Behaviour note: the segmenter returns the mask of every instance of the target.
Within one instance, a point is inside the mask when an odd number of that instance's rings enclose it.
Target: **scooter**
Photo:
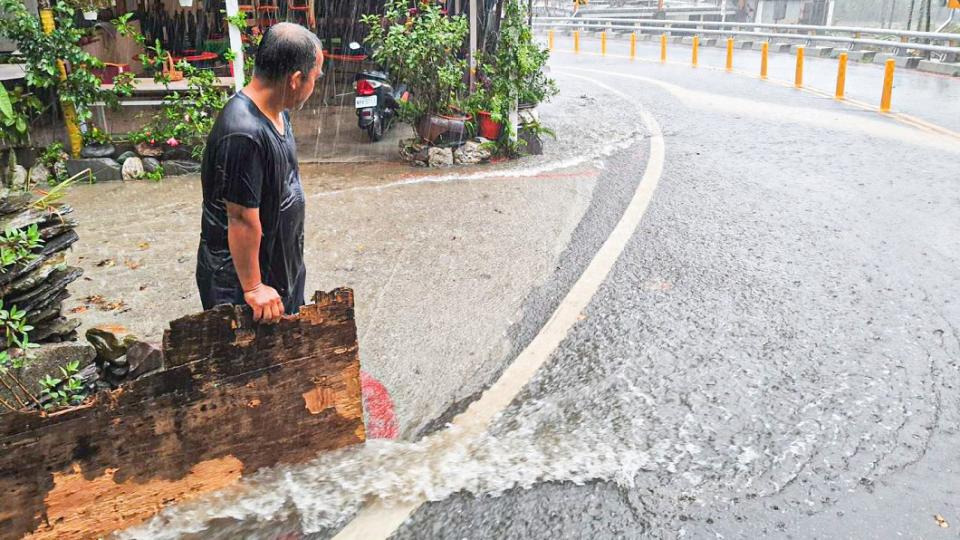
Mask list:
[[[385,133],[392,125],[401,103],[406,101],[409,95],[405,85],[399,85],[395,89],[389,79],[389,74],[383,69],[374,69],[360,72],[355,76],[354,87],[356,93],[355,106],[358,117],[358,127],[367,132],[369,137],[372,142],[380,141]],[[357,55],[366,54],[363,46],[356,42],[352,42],[348,45],[352,53]]]

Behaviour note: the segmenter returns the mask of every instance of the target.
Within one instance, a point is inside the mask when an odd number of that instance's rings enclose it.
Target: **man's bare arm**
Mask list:
[[[280,319],[284,312],[282,301],[276,290],[263,284],[259,262],[259,253],[262,231],[258,208],[248,208],[232,203],[226,202],[228,222],[228,242],[230,251],[244,294],[244,299],[253,310],[255,320],[263,320],[267,322],[274,322]]]

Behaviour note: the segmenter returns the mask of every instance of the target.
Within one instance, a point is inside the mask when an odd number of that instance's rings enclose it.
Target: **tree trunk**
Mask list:
[[[909,11],[907,25],[907,29],[909,32],[912,28],[912,22],[915,9],[916,0],[910,0]]]

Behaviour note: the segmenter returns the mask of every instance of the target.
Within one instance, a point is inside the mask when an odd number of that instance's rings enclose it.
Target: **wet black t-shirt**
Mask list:
[[[283,299],[286,312],[293,315],[304,302],[305,267],[303,261],[303,239],[305,203],[296,156],[296,148],[288,113],[283,113],[285,133],[281,134],[250,98],[238,91],[228,102],[221,112],[208,138],[201,170],[203,197],[202,223],[196,277],[204,310],[219,304],[244,304],[243,292],[228,248],[226,201],[249,208],[259,208],[262,231],[259,258],[262,282],[276,289]]]

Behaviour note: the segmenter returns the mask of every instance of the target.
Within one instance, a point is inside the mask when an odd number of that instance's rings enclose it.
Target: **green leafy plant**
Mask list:
[[[466,92],[463,78],[467,68],[466,61],[459,55],[468,31],[466,19],[461,16],[447,17],[436,3],[422,3],[414,10],[409,10],[407,0],[387,0],[384,15],[376,14],[364,15],[360,20],[370,28],[366,42],[372,50],[372,58],[390,71],[392,76],[408,85],[412,97],[401,107],[400,116],[402,120],[415,123],[427,115],[451,113]]]
[[[184,144],[191,148],[192,155],[196,160],[203,156],[207,136],[212,128],[218,114],[226,103],[228,96],[224,89],[216,85],[217,79],[212,71],[196,68],[185,62],[181,62],[177,67],[184,72],[190,92],[183,94],[176,92],[165,98],[160,112],[154,116],[144,128],[131,134],[129,138],[133,143],[166,144],[173,146]]]
[[[129,134],[129,140],[135,144],[146,143],[151,144],[188,145],[195,160],[201,158],[205,147],[207,137],[219,112],[226,103],[228,96],[227,91],[217,85],[217,79],[213,71],[195,67],[181,60],[175,68],[183,72],[188,84],[188,93],[174,92],[165,98],[160,111],[141,129]],[[162,73],[162,62],[167,55],[158,39],[155,44],[146,48],[149,53],[141,55],[141,61],[154,69],[154,80],[159,84],[169,84],[169,77]],[[145,38],[129,23],[130,13],[113,20],[119,34],[134,38],[140,45],[145,45]]]
[[[79,361],[72,361],[59,368],[63,378],[55,378],[47,374],[39,381],[41,388],[41,399],[44,403],[44,409],[48,410],[81,404],[87,397],[82,380],[79,374]]]
[[[29,126],[32,118],[36,116],[43,108],[42,102],[31,93],[27,92],[23,86],[16,86],[10,93],[0,84],[0,128],[0,141],[13,145],[25,144],[29,139]]]
[[[514,129],[509,120],[511,109],[521,103],[538,104],[554,96],[558,91],[557,85],[546,73],[546,65],[549,59],[549,51],[536,43],[527,20],[526,8],[521,0],[505,0],[504,17],[500,27],[500,33],[494,54],[482,57],[479,68],[481,85],[475,105],[491,114],[491,119],[504,126],[499,143],[498,153],[509,156],[521,155],[524,146],[523,141],[513,141]],[[550,131],[540,126],[544,133]]]
[[[111,104],[116,104],[116,93],[102,89],[100,80],[92,73],[91,69],[104,67],[102,62],[82,49],[79,44],[87,31],[75,27],[73,21],[74,9],[61,0],[54,5],[53,9],[57,22],[56,28],[50,34],[44,33],[39,19],[28,11],[21,0],[0,0],[0,10],[5,16],[0,18],[0,36],[16,42],[25,62],[25,81],[28,89],[52,89],[62,103],[74,105],[79,123],[88,121],[92,115],[90,104],[101,101]],[[61,80],[58,60],[70,66],[70,75]],[[44,109],[32,112],[30,119],[35,118],[49,107],[54,106],[52,101]]]
[[[66,168],[66,161],[69,157],[65,151],[62,143],[56,142],[46,147],[38,156],[38,162],[48,169],[51,175],[48,182],[53,185],[61,184],[67,180],[68,176],[68,172]]]
[[[37,257],[32,251],[43,244],[43,240],[40,236],[37,224],[34,224],[25,229],[7,229],[0,237],[0,272],[4,272],[9,267],[25,261],[29,261]],[[0,301],[0,309],[2,309],[2,301]]]
[[[4,309],[2,301],[0,301],[0,328],[3,328],[6,339],[7,347],[15,346],[23,348],[28,339],[28,333],[34,328],[27,324],[25,311],[17,309],[17,306],[12,306],[8,309]]]
[[[153,171],[149,172],[145,172],[143,178],[149,180],[157,182],[161,181],[165,173],[162,166],[161,166]]]
[[[520,130],[531,134],[542,139],[547,136],[555,140],[557,138],[554,130],[545,127],[538,121],[526,122],[520,126]]]
[[[92,127],[83,134],[83,141],[85,145],[104,145],[109,144],[112,142],[109,134],[102,130],[96,127]]]

